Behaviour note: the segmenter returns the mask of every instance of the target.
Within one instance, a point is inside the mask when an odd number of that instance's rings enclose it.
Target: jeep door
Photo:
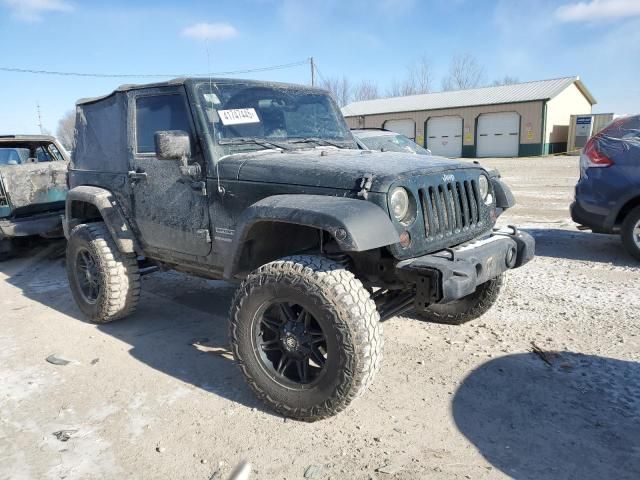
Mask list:
[[[145,249],[155,249],[161,252],[173,252],[194,256],[206,256],[211,250],[209,227],[208,198],[204,187],[205,163],[194,134],[195,130],[191,113],[183,86],[133,90],[129,95],[129,134],[132,139],[131,169],[128,176],[132,198],[133,218]],[[179,160],[160,160],[156,154],[154,136],[157,131],[181,130],[188,133],[191,139],[191,156],[189,164],[199,164],[201,168],[201,179],[182,174]]]

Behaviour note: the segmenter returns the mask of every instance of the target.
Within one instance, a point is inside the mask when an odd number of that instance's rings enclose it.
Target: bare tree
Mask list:
[[[378,90],[378,86],[375,82],[367,80],[363,80],[356,85],[353,89],[352,97],[353,101],[359,101],[370,100],[380,98],[380,95]]]
[[[431,68],[427,59],[423,56],[416,62],[408,66],[406,76],[401,82],[394,78],[386,91],[387,97],[405,96],[429,93],[432,91],[433,76]]]
[[[75,111],[71,110],[64,114],[62,118],[59,120],[58,125],[56,131],[56,135],[58,139],[67,150],[73,150],[74,146],[74,133],[75,129],[76,115]]]
[[[352,96],[352,90],[350,82],[346,76],[334,77],[323,78],[320,84],[321,87],[329,91],[333,96],[339,106],[342,107],[350,103]]]
[[[432,90],[433,74],[428,59],[423,55],[418,61],[410,66],[408,76],[404,86],[406,86],[405,90],[411,90],[413,94],[421,94],[430,93]]]
[[[462,55],[456,55],[451,61],[448,75],[442,81],[442,88],[444,91],[468,89],[479,87],[483,82],[485,75],[484,69],[479,63],[474,56],[467,54]]]
[[[386,89],[385,94],[386,97],[395,97],[402,96],[403,86],[401,82],[394,78]]]
[[[505,75],[502,79],[494,80],[491,85],[494,86],[500,86],[516,84],[520,83],[518,78],[509,76],[510,75]]]

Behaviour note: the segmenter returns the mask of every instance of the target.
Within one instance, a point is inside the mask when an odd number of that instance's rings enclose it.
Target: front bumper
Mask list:
[[[0,238],[8,238],[30,236],[50,233],[62,228],[62,212],[57,211],[44,214],[40,214],[22,218],[0,219]]]
[[[535,241],[529,234],[518,231],[514,226],[499,230],[494,230],[488,238],[466,243],[451,249],[447,249],[431,254],[399,262],[396,266],[399,276],[405,281],[416,285],[416,308],[425,308],[434,303],[447,303],[464,297],[474,292],[476,287],[498,276],[508,270],[522,266],[534,257]]]

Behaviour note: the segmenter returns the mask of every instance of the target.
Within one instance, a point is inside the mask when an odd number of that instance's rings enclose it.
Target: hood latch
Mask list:
[[[366,174],[360,179],[360,183],[359,185],[360,189],[357,194],[357,197],[367,200],[368,196],[368,192],[372,186],[373,176],[372,174]]]

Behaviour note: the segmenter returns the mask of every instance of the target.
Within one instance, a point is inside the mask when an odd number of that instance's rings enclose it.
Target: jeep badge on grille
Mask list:
[[[442,175],[443,182],[454,182],[455,180],[455,176],[452,174],[443,174],[443,177]]]

